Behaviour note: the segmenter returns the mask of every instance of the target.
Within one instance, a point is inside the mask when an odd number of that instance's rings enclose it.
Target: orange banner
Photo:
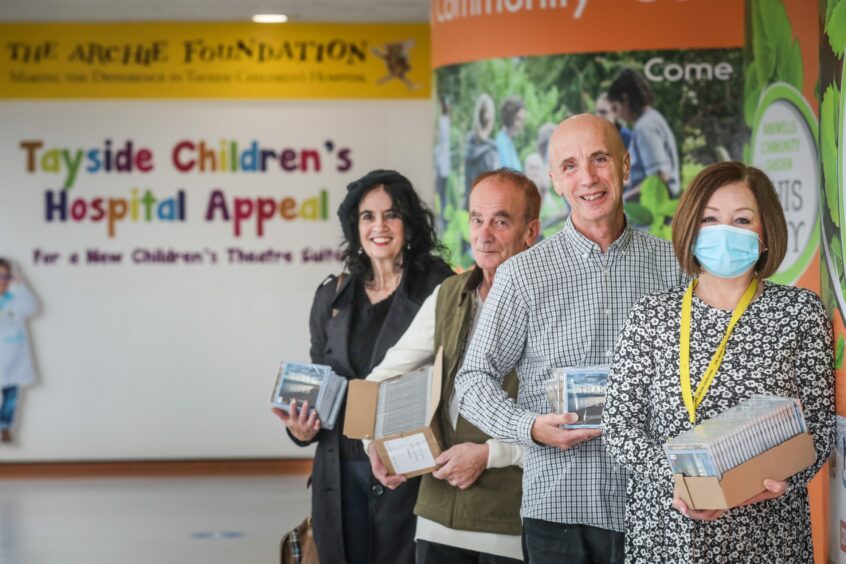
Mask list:
[[[744,3],[734,0],[616,0],[612,2],[595,0],[431,0],[432,41],[432,64],[437,67],[486,59],[530,55],[638,50],[721,48],[743,47],[744,41]]]

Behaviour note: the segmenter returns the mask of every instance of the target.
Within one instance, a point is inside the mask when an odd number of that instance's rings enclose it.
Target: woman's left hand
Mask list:
[[[273,413],[281,420],[296,439],[302,442],[309,442],[316,436],[320,429],[320,422],[315,409],[309,409],[308,401],[303,402],[302,406],[298,409],[296,400],[291,400],[289,407],[289,413],[277,407],[272,408]]]
[[[749,505],[763,501],[779,498],[786,492],[787,486],[787,481],[778,481],[770,479],[766,479],[763,483],[765,490],[742,503],[740,506]]]
[[[688,518],[701,521],[714,521],[720,518],[724,512],[724,510],[700,510],[690,509],[684,501],[676,493],[673,498],[672,505],[681,513]]]

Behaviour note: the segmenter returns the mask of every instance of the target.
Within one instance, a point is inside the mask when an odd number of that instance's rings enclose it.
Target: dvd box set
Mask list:
[[[295,362],[283,361],[280,366],[271,400],[271,404],[290,413],[290,403],[295,400],[300,407],[307,400],[311,410],[316,410],[322,428],[333,429],[338,417],[347,387],[347,379],[338,375],[328,366]]]
[[[673,472],[688,477],[715,477],[719,479],[728,471],[797,436],[807,432],[807,428],[799,399],[774,396],[756,395],[683,433],[665,443],[664,450]]]

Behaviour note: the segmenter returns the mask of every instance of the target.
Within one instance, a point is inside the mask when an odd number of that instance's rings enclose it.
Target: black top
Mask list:
[[[374,304],[370,302],[364,284],[359,280],[355,280],[355,296],[353,300],[353,311],[348,346],[348,356],[353,369],[352,378],[365,379],[369,374],[373,352],[377,338],[386,318],[394,297],[394,292],[381,301]]]
[[[394,292],[384,299],[374,304],[370,302],[364,284],[359,280],[355,278],[351,321],[348,346],[348,357],[353,371],[351,378],[364,379],[369,375],[373,353],[376,341],[392,304]],[[342,435],[340,443],[340,451],[341,459],[351,459],[364,460],[368,459],[360,440],[352,440]]]

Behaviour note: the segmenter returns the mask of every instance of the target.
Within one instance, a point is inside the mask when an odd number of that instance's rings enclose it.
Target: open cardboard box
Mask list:
[[[721,479],[714,477],[689,477],[679,474],[674,474],[676,494],[691,508],[699,510],[728,509],[735,507],[763,491],[763,480],[768,479],[783,481],[813,464],[816,456],[812,438],[809,434],[803,433],[726,472]]]
[[[391,379],[380,382],[361,380],[351,380],[349,384],[343,434],[352,439],[366,439],[372,441],[380,458],[387,468],[390,474],[402,474],[409,478],[431,472],[437,468],[434,460],[441,454],[441,448],[437,438],[439,433],[435,416],[441,397],[443,355],[441,348],[437,353],[433,369],[429,404],[427,408],[424,424],[417,428],[381,437],[375,437],[379,393],[380,387]]]

